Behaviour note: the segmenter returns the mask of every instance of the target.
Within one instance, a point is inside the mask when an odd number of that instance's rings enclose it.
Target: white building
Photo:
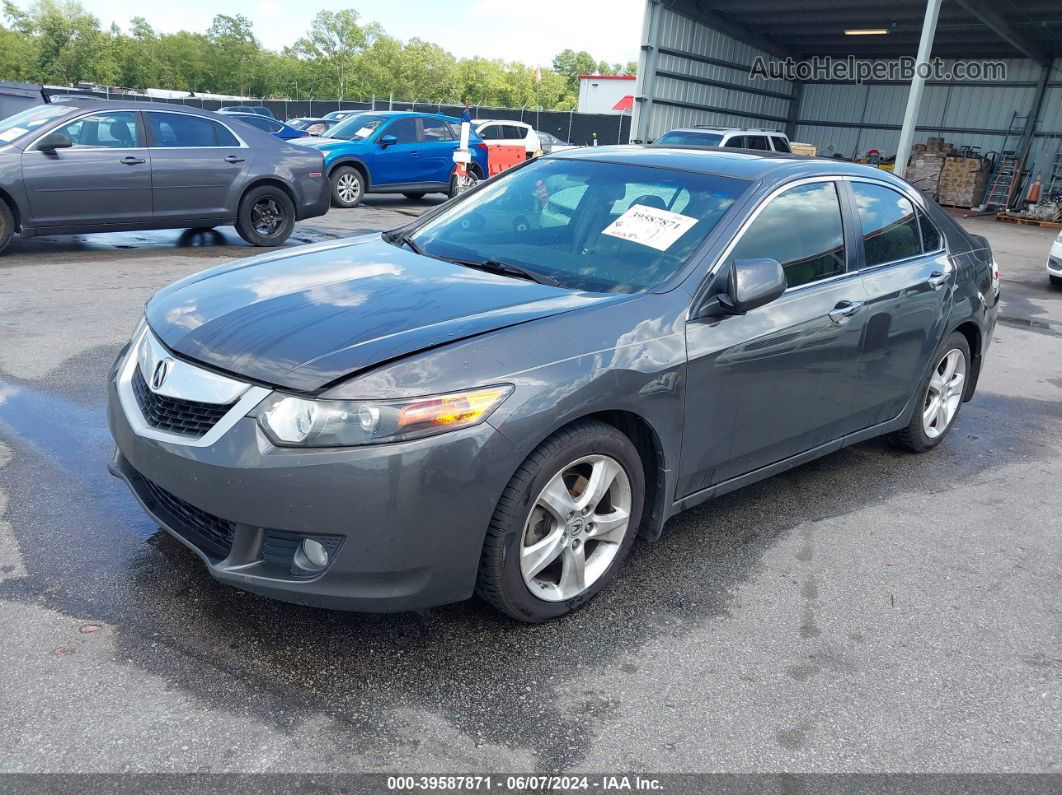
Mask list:
[[[578,109],[579,113],[604,113],[615,114],[628,113],[632,111],[636,80],[635,76],[614,76],[580,75]]]

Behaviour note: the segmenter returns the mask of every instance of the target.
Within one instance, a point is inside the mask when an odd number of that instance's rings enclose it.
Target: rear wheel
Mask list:
[[[423,192],[406,192],[402,194],[408,199],[413,201],[417,201],[424,198],[426,194]]]
[[[293,230],[294,222],[294,207],[292,201],[282,189],[271,185],[264,185],[252,189],[245,194],[240,204],[236,226],[236,230],[243,239],[252,245],[266,247],[279,246],[287,240]]]
[[[613,579],[636,536],[644,498],[644,475],[638,453],[628,438],[615,427],[599,421],[584,420],[561,430],[542,443],[516,472],[499,500],[485,540],[476,591],[498,609],[519,620],[534,623],[559,617],[584,605]]]
[[[951,428],[961,406],[970,369],[971,356],[968,341],[963,334],[956,332],[950,335],[938,349],[935,355],[936,365],[925,377],[919,387],[919,397],[909,425],[896,434],[897,442],[915,452],[923,452],[937,446]]]
[[[15,224],[13,214],[4,200],[0,199],[0,254],[5,249],[13,236]]]
[[[466,177],[458,177],[456,173],[451,176],[450,184],[447,194],[448,198],[454,198],[475,187],[482,178],[478,171],[474,168],[470,168]]]
[[[331,185],[332,203],[335,207],[350,208],[360,203],[364,195],[364,180],[358,169],[350,166],[341,166],[331,173],[330,181]]]

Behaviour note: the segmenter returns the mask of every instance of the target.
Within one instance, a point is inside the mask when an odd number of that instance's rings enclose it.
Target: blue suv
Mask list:
[[[352,207],[358,204],[366,192],[402,193],[409,199],[420,199],[428,192],[441,192],[451,196],[457,194],[452,153],[459,147],[460,121],[444,115],[410,112],[366,112],[347,117],[328,130],[325,137],[301,139],[295,143],[319,149],[325,157],[325,168],[330,180],[332,205],[339,207]],[[472,130],[469,143],[472,156],[469,173],[478,181],[488,175],[487,147]]]

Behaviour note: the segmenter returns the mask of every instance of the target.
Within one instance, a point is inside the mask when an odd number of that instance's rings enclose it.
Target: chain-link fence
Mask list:
[[[435,112],[459,118],[464,110],[464,106],[427,102],[414,102],[374,98],[366,101],[334,100],[249,99],[239,100],[202,99],[197,97],[179,98],[162,98],[130,92],[113,93],[106,91],[48,88],[48,95],[64,94],[91,95],[102,98],[173,103],[215,111],[222,107],[241,105],[259,105],[269,108],[276,118],[283,120],[300,117],[318,118],[337,110],[385,110]],[[589,114],[572,111],[555,111],[530,108],[503,108],[477,105],[472,107],[473,118],[484,119],[518,120],[529,124],[537,130],[550,133],[577,146],[603,145],[628,143],[630,138],[631,114]]]

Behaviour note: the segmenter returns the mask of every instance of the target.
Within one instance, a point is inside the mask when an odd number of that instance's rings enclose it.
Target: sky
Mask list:
[[[378,21],[390,35],[405,41],[416,36],[438,44],[459,57],[481,56],[522,62],[531,65],[549,66],[554,54],[566,48],[589,51],[595,58],[614,64],[637,60],[645,0],[577,0],[542,2],[535,0],[318,0],[297,3],[290,0],[187,0],[148,6],[140,0],[81,0],[83,6],[99,18],[105,27],[116,21],[124,30],[132,17],[142,15],[160,32],[192,31],[205,32],[215,14],[243,14],[252,20],[256,36],[267,47],[276,50],[292,43],[307,30],[317,11],[353,8],[360,12],[362,22]],[[29,0],[15,0],[18,5],[25,7]]]

